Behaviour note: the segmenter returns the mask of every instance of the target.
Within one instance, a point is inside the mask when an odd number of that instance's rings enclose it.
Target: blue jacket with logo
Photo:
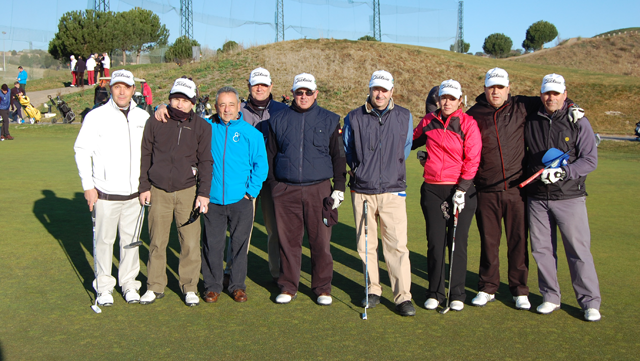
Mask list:
[[[264,140],[262,133],[243,120],[242,113],[238,113],[241,117],[226,124],[216,115],[207,121],[212,125],[212,137],[211,150],[213,158],[213,176],[210,194],[210,201],[215,204],[226,205],[238,202],[247,194],[253,197],[257,197],[268,174],[268,165]]]
[[[28,77],[26,70],[22,70],[24,71],[19,72],[17,78],[17,79],[20,85],[21,84],[26,85],[27,81],[27,77]]]
[[[9,91],[8,90],[6,94],[1,91],[0,92],[0,110],[8,110],[10,107],[11,95]]]

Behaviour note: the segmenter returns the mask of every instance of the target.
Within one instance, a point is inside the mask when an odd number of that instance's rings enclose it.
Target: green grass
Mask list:
[[[332,248],[335,264],[332,307],[317,307],[310,291],[310,251],[305,246],[299,298],[289,305],[276,305],[273,300],[278,291],[271,281],[267,266],[265,230],[259,213],[249,254],[248,303],[238,304],[224,294],[216,304],[203,304],[194,308],[186,307],[180,298],[176,279],[178,243],[174,232],[168,251],[169,283],[166,297],[149,306],[127,305],[118,292],[113,307],[103,307],[100,315],[89,309],[92,275],[91,224],[73,157],[73,144],[80,126],[76,125],[12,126],[11,133],[17,140],[1,142],[2,166],[0,175],[2,234],[0,245],[0,323],[0,360],[144,359],[266,359],[271,358],[314,359],[637,359],[639,352],[637,303],[640,298],[640,279],[637,275],[639,250],[637,224],[640,149],[636,143],[603,142],[598,169],[588,177],[588,205],[592,235],[592,247],[602,292],[602,322],[584,323],[572,290],[563,249],[559,250],[559,278],[564,295],[562,309],[548,316],[514,309],[506,283],[506,249],[501,249],[503,281],[497,295],[498,301],[480,309],[468,305],[476,290],[479,255],[479,235],[474,223],[470,232],[467,282],[468,297],[465,310],[444,315],[424,309],[426,278],[426,252],[425,227],[419,205],[420,169],[413,153],[409,162],[408,214],[414,301],[418,309],[415,317],[403,318],[394,313],[386,272],[382,272],[384,289],[382,304],[369,311],[369,320],[361,321],[359,303],[364,293],[361,263],[355,251],[355,231],[349,196],[340,209],[340,223],[334,227]],[[529,277],[533,307],[542,302],[537,287],[536,265],[532,257]],[[148,238],[145,229],[141,251],[142,271],[139,279],[145,284]]]

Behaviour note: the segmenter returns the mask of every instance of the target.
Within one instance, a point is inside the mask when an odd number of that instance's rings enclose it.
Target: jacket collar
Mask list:
[[[364,106],[367,113],[371,113],[374,109],[369,100],[370,96],[367,96]],[[387,107],[380,115],[382,115],[388,111],[392,110],[394,107],[394,103],[393,98],[391,98]],[[378,112],[377,109],[376,112]]]
[[[484,106],[489,107],[495,110],[503,107],[504,106],[509,104],[512,100],[511,94],[509,92],[507,99],[503,104],[503,105],[498,108],[493,107],[488,101],[486,97],[486,94],[484,92],[482,93],[476,97],[476,102]]]
[[[113,99],[112,95],[109,100],[109,103],[110,105],[114,110],[121,111],[120,107],[117,105]],[[130,112],[133,108],[137,107],[137,105],[133,99],[130,101],[129,110]]]

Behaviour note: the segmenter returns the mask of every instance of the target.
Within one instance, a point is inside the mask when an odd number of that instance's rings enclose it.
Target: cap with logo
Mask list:
[[[251,71],[249,81],[250,86],[254,86],[258,84],[263,84],[269,86],[272,84],[272,83],[269,71],[263,68],[259,67]]]
[[[195,105],[196,99],[196,87],[195,83],[191,80],[187,78],[177,78],[170,92],[169,99],[178,98],[183,98],[188,100]]]
[[[485,80],[485,87],[490,87],[496,85],[502,86],[506,87],[509,86],[509,80],[508,73],[503,69],[497,67],[490,70],[486,73]]]
[[[134,86],[135,83],[133,74],[130,71],[122,69],[120,70],[114,71],[111,75],[110,86],[112,86],[117,83],[123,83],[129,86]]]
[[[373,73],[369,84],[369,88],[378,87],[382,87],[390,91],[394,86],[394,80],[392,75],[388,72],[384,70],[378,70]]]
[[[315,77],[313,75],[306,73],[295,75],[292,88],[291,90],[295,92],[297,89],[302,88],[308,89],[314,92],[317,88]]]
[[[559,93],[564,93],[566,89],[565,82],[563,76],[553,73],[554,74],[549,74],[544,77],[542,83],[541,90],[541,94],[552,91]]]
[[[451,95],[457,99],[461,98],[462,92],[460,83],[452,79],[450,79],[442,82],[439,88],[439,96],[441,97],[444,95]]]

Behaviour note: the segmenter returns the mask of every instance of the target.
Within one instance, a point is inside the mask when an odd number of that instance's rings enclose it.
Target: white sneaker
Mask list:
[[[485,306],[488,302],[492,302],[496,299],[494,294],[489,294],[483,291],[480,291],[477,295],[477,296],[472,299],[472,304],[475,306],[481,307]]]
[[[532,307],[528,299],[528,296],[524,295],[520,295],[522,296],[517,296],[513,297],[513,299],[516,305],[516,309],[521,310],[528,310]]]
[[[325,294],[318,296],[317,301],[317,303],[318,305],[327,306],[332,304],[332,298],[330,295],[326,295]]]
[[[153,303],[155,300],[164,297],[164,293],[156,293],[150,290],[149,290],[140,298],[139,302],[141,305],[145,305]]]
[[[103,306],[112,306],[114,301],[112,294],[112,290],[107,292],[99,293],[97,295],[97,301],[98,305]]]
[[[433,298],[428,298],[424,304],[424,307],[428,310],[434,310],[438,307],[439,303],[437,299]]]
[[[450,302],[450,306],[451,310],[458,311],[462,311],[464,307],[464,303],[461,301],[457,300]]]
[[[549,314],[556,310],[560,309],[560,305],[551,303],[552,302],[544,302],[539,306],[537,308],[537,312],[541,314]]]
[[[297,294],[292,295],[288,293],[281,293],[276,297],[275,302],[279,304],[287,304],[291,302],[292,300],[296,298]]]
[[[586,321],[595,322],[600,320],[601,319],[601,315],[598,309],[592,308],[588,308],[588,309],[584,311],[584,317]]]
[[[140,296],[137,290],[135,289],[126,289],[124,293],[124,297],[126,302],[130,304],[140,303]]]
[[[185,304],[190,307],[197,306],[199,303],[199,297],[193,292],[187,292],[185,296]]]

